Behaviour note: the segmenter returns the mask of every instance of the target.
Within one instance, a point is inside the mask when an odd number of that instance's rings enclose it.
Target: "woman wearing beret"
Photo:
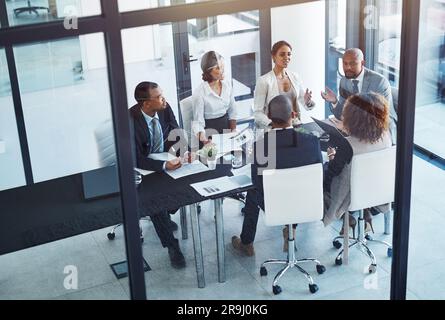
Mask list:
[[[200,142],[203,144],[209,143],[208,136],[212,134],[206,131],[210,129],[216,130],[219,133],[223,133],[223,130],[236,130],[236,111],[232,88],[228,81],[224,80],[224,64],[222,56],[214,51],[209,51],[204,54],[201,60],[202,77],[203,82],[193,94],[193,131],[198,137]]]

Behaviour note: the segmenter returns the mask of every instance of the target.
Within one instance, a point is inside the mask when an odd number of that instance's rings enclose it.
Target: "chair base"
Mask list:
[[[260,270],[260,276],[267,276],[267,270],[265,266],[271,264],[275,264],[284,265],[284,268],[279,271],[276,275],[273,281],[272,288],[274,295],[280,294],[282,290],[280,286],[278,286],[278,282],[283,275],[290,269],[295,268],[299,271],[304,274],[309,283],[309,288],[310,292],[314,294],[319,290],[318,286],[314,282],[312,276],[304,269],[299,265],[305,263],[314,262],[316,265],[316,269],[318,274],[323,274],[327,269],[316,259],[312,258],[300,259],[296,259],[295,254],[295,248],[294,239],[288,239],[288,248],[289,246],[288,256],[286,260],[273,259],[267,260],[262,263]],[[293,228],[290,225],[289,228]]]
[[[107,233],[107,237],[109,240],[113,240],[115,239],[115,235],[116,229],[122,226],[124,224],[120,223],[114,226],[113,226],[109,233]],[[142,233],[142,229],[140,226],[140,236],[141,242],[144,242],[143,231]],[[150,218],[148,217],[144,217],[139,220],[141,221],[150,221]]]
[[[368,256],[371,261],[371,263],[368,269],[369,273],[375,273],[377,268],[377,261],[373,252],[368,246],[368,242],[373,242],[377,243],[382,244],[388,247],[387,254],[388,257],[392,257],[392,245],[387,242],[373,239],[369,234],[364,235],[364,225],[363,210],[360,210],[360,213],[358,221],[358,233],[357,238],[350,237],[349,240],[350,241],[349,248],[356,246],[358,246],[361,252]],[[343,239],[343,236],[339,236],[333,239],[333,245],[336,249],[340,249],[342,247],[342,243],[339,240]],[[342,249],[335,259],[335,265],[343,265],[342,256],[344,252],[344,249]],[[385,218],[385,235],[389,229],[389,224]]]

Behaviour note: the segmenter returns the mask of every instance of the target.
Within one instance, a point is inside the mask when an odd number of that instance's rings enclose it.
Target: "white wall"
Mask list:
[[[281,40],[285,40],[291,44],[293,48],[293,57],[289,69],[298,73],[307,88],[313,92],[313,99],[317,105],[315,109],[309,113],[303,115],[303,122],[308,122],[312,121],[309,116],[320,118],[324,118],[325,114],[324,109],[324,103],[321,97],[320,92],[324,89],[325,81],[325,5],[324,1],[314,1],[316,2],[273,8],[271,11],[272,35],[272,44]]]
[[[127,29],[122,30],[122,40],[124,59],[124,64],[130,63],[151,60],[161,58],[161,44],[160,29],[159,25],[154,25],[148,26]]]
[[[80,45],[82,58],[82,62],[84,71],[95,69],[107,68],[107,62],[105,45],[103,33],[93,33],[95,34],[90,34],[79,36]]]

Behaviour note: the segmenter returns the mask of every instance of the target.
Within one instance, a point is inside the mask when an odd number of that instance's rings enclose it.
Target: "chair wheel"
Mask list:
[[[342,243],[338,240],[334,240],[336,241],[333,241],[333,247],[337,249],[340,249],[342,247]]]
[[[263,276],[267,276],[268,273],[266,268],[264,266],[260,268],[260,275]]]
[[[144,243],[144,238],[143,237],[139,238],[141,239],[141,243]]]
[[[315,284],[309,284],[309,289],[312,294],[316,293],[319,289],[319,287]]]
[[[342,265],[342,258],[340,257],[335,260],[335,264],[339,266]]]
[[[115,238],[115,233],[111,233],[111,232],[107,234],[108,239],[110,240],[114,240]]]
[[[370,274],[372,274],[376,272],[377,268],[377,266],[372,264],[373,265],[370,265],[368,270]]]
[[[281,293],[282,291],[281,287],[277,285],[272,287],[273,291],[274,294],[277,295]]]
[[[318,274],[322,274],[325,273],[326,269],[325,266],[321,265],[317,265],[316,268]]]
[[[373,240],[372,235],[371,237],[368,233],[367,235],[366,233],[365,238],[367,241],[372,241]]]
[[[391,258],[393,253],[393,249],[392,248],[388,248],[387,252],[387,256]]]

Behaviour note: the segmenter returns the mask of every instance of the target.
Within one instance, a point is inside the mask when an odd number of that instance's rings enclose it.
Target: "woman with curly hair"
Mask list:
[[[346,102],[342,114],[342,126],[341,130],[349,135],[346,139],[349,146],[344,145],[337,150],[333,148],[328,148],[329,162],[325,174],[325,178],[324,182],[325,190],[328,194],[333,194],[331,189],[333,180],[341,174],[347,164],[349,164],[353,155],[367,153],[381,150],[392,147],[392,142],[391,135],[389,131],[389,104],[383,96],[375,93],[368,93],[350,96]],[[369,209],[364,212],[365,223],[365,232],[373,231],[372,224],[372,216]],[[356,224],[355,218],[351,216],[349,221],[353,231]]]

